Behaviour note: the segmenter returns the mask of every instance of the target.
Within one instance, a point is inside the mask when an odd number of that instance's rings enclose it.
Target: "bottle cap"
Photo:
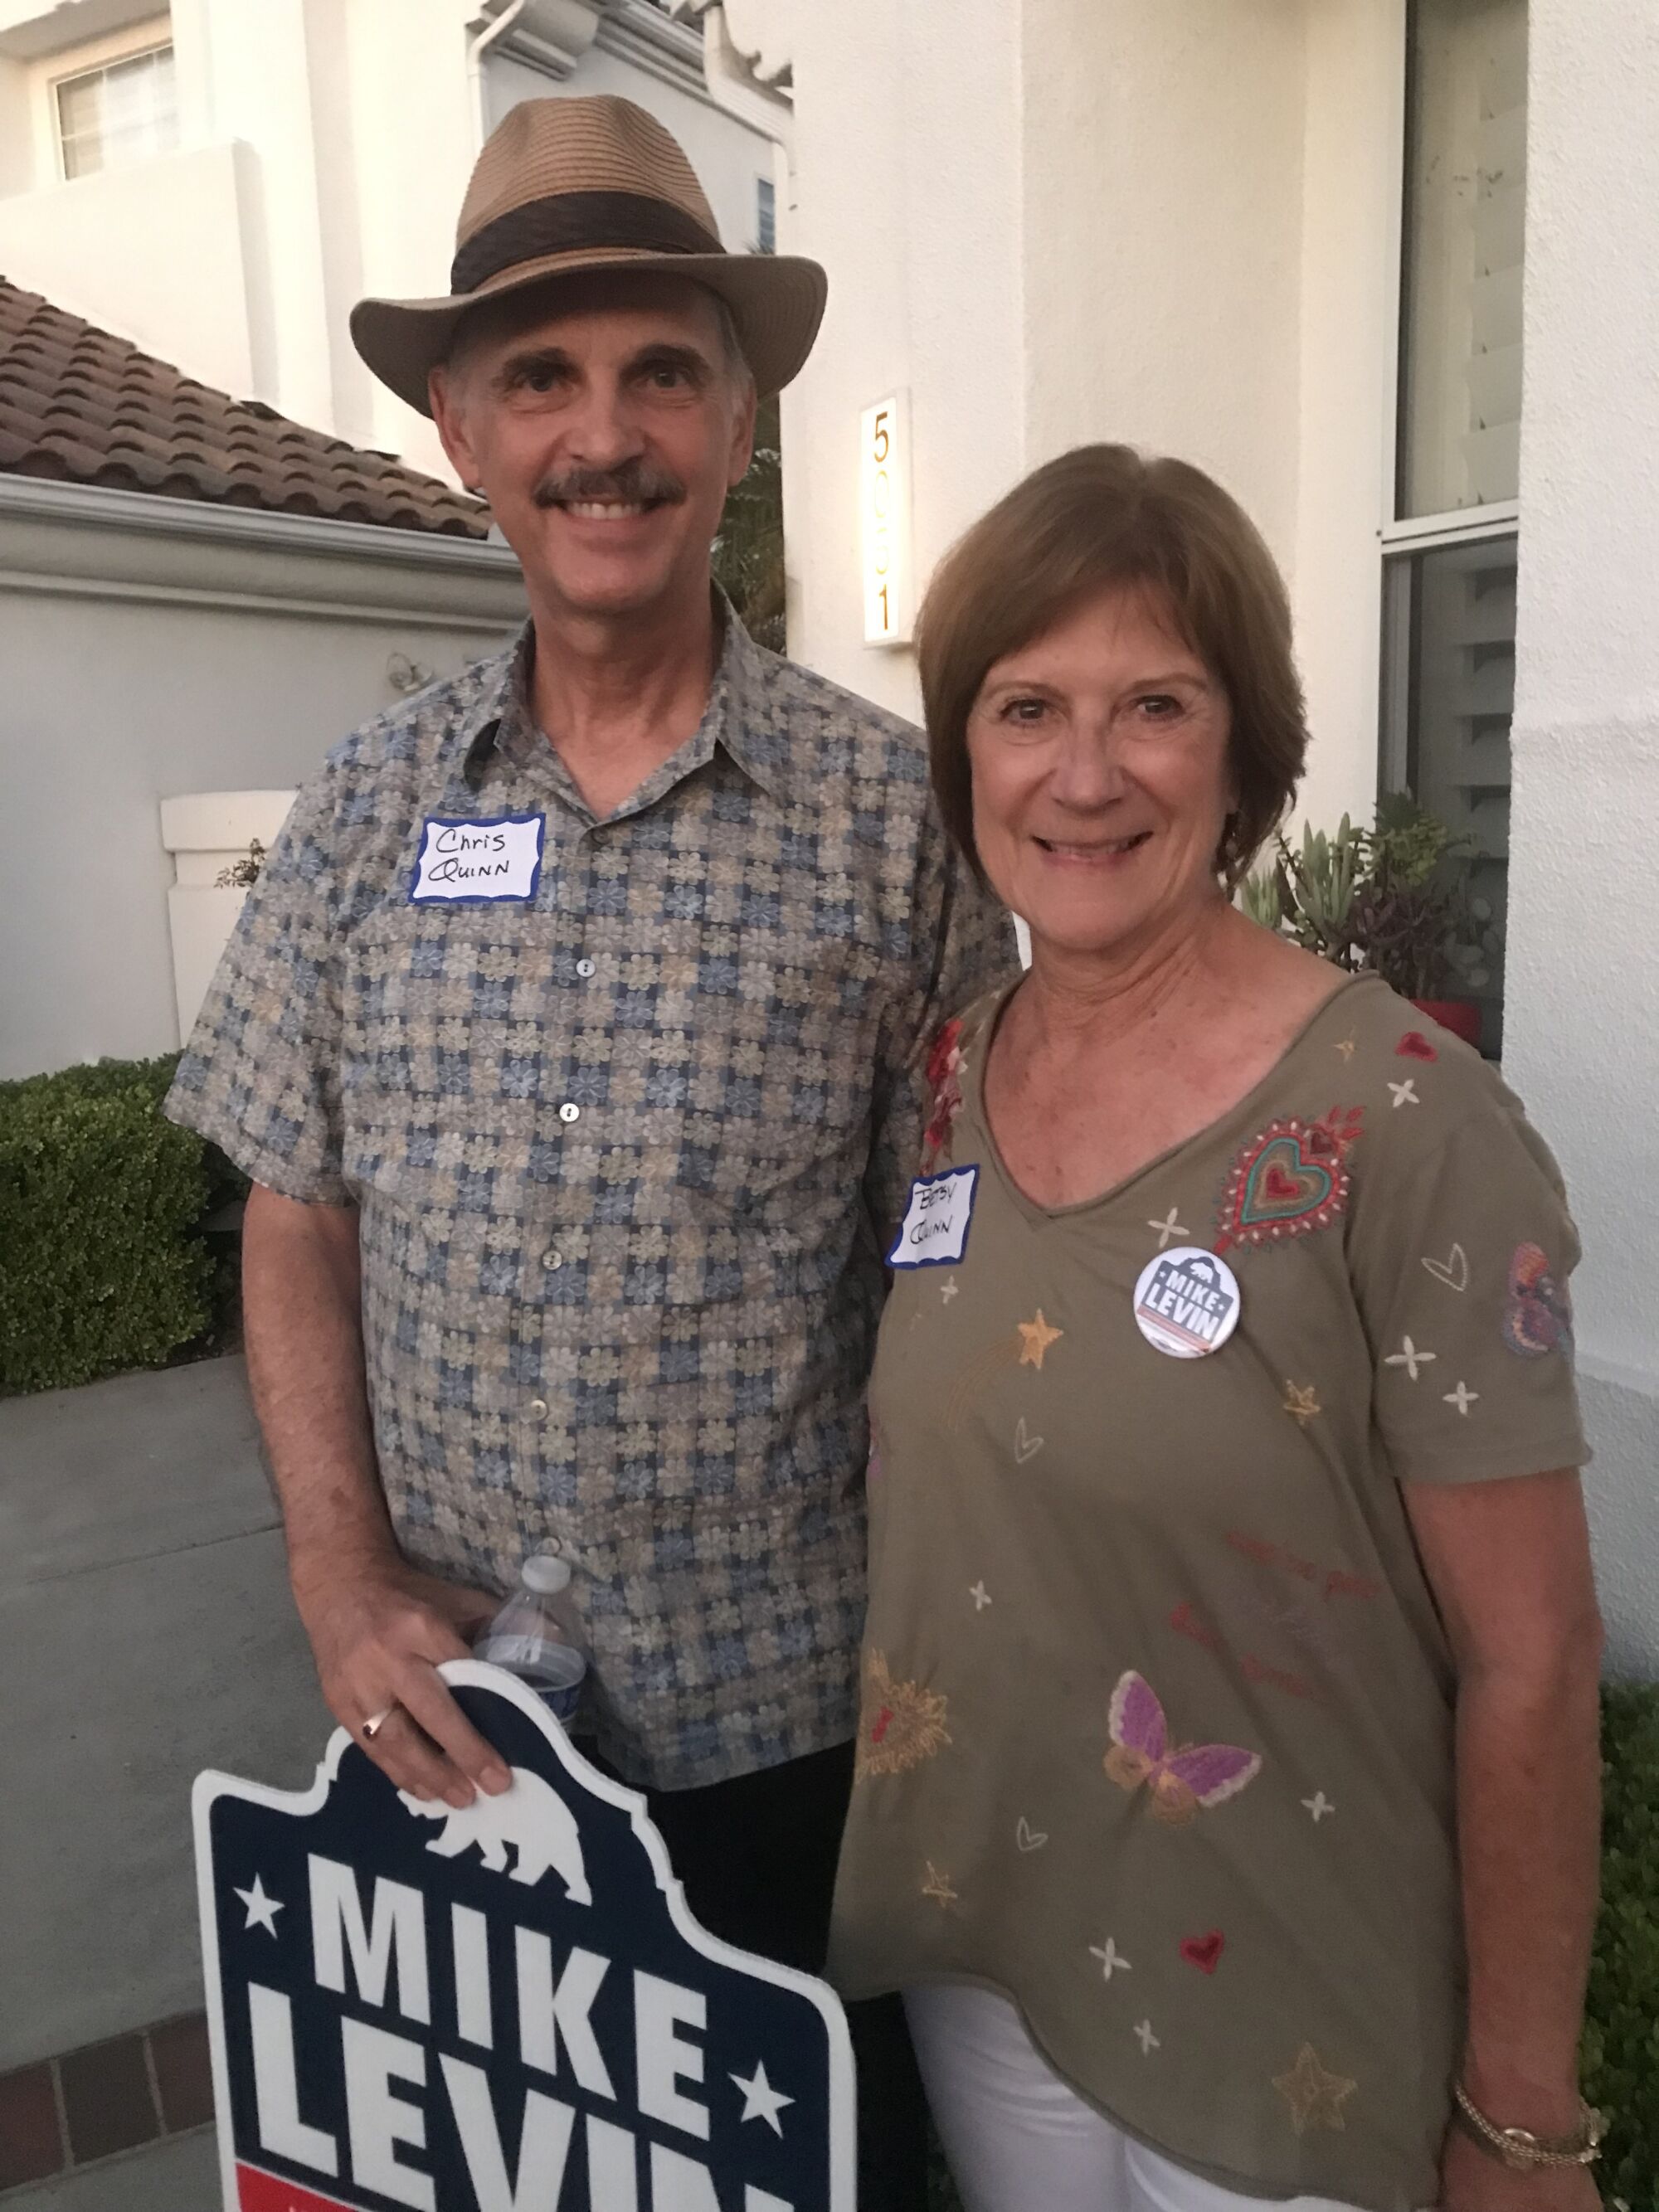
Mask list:
[[[571,1570],[568,1560],[550,1552],[539,1552],[526,1559],[521,1568],[521,1580],[525,1587],[538,1595],[551,1595],[563,1590],[571,1581]]]

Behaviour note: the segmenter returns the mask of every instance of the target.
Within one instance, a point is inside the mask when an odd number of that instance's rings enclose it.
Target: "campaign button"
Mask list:
[[[1237,1279],[1224,1260],[1201,1248],[1182,1247],[1158,1255],[1142,1270],[1134,1291],[1134,1318],[1144,1338],[1158,1351],[1175,1358],[1198,1358],[1213,1354],[1225,1344],[1237,1326],[1242,1300]]]

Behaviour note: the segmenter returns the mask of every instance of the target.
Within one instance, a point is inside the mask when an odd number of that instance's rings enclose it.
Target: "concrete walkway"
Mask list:
[[[0,1856],[7,1906],[0,1915],[0,2072],[198,2008],[202,2002],[189,1802],[193,1776],[210,1765],[290,1788],[307,1782],[331,1731],[286,1584],[277,1513],[259,1462],[242,1362],[228,1359],[0,1403]],[[212,2198],[205,2138],[182,2138],[5,2197],[5,2212],[49,2206],[88,2212],[166,2203],[171,2212],[207,2212]]]

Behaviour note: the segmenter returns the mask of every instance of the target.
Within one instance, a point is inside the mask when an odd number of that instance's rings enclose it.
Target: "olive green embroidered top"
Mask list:
[[[1262,1083],[1212,1127],[1095,1201],[1045,1211],[1012,1184],[985,1127],[980,1075],[1000,1000],[983,1001],[939,1040],[924,1173],[896,1260],[872,1385],[872,1583],[854,1792],[837,1895],[831,1972],[854,1997],[927,1980],[970,1980],[1008,1993],[1051,2064],[1094,2106],[1166,2154],[1234,2188],[1267,2196],[1318,2195],[1390,2212],[1431,2203],[1462,2032],[1460,1911],[1454,1840],[1453,1665],[1408,1525],[1401,1483],[1478,1481],[1583,1464],[1565,1285],[1578,1249],[1554,1163],[1493,1071],[1370,975],[1341,987]]]

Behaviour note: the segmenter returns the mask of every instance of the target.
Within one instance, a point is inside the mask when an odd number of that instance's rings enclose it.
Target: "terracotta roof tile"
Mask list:
[[[386,455],[298,425],[259,401],[234,400],[0,276],[0,471],[287,513],[329,517],[398,529],[483,538],[489,515],[483,504]]]

